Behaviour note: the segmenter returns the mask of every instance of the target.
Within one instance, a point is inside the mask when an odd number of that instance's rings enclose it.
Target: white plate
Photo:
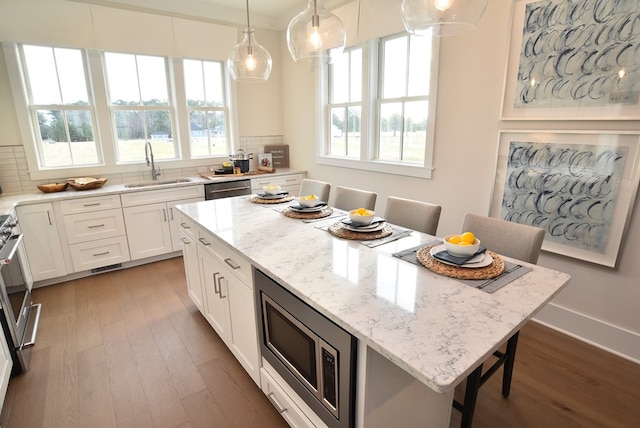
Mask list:
[[[350,231],[366,233],[375,232],[379,231],[383,229],[386,223],[386,222],[382,221],[371,225],[358,227],[352,226],[348,224],[343,221],[342,223],[342,227]]]
[[[291,205],[290,208],[295,211],[298,212],[304,213],[317,212],[321,211],[328,205],[326,204],[323,204],[312,207],[305,207],[298,205]]]
[[[466,268],[477,268],[489,266],[493,261],[493,259],[491,255],[485,252],[475,256],[471,259],[462,265],[459,265],[435,258],[440,262],[448,265],[461,267]],[[430,254],[433,256],[441,251],[446,251],[446,247],[443,245],[439,245],[434,247],[430,250]]]
[[[277,194],[257,193],[257,196],[261,198],[262,199],[271,200],[280,199],[284,198],[288,196],[288,192],[282,192]]]

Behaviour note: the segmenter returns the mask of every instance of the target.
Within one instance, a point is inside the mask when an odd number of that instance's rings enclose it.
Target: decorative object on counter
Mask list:
[[[59,192],[63,191],[67,189],[69,185],[70,184],[66,182],[64,183],[53,183],[43,184],[37,185],[37,188],[41,191],[45,193],[50,193]]]
[[[273,171],[273,161],[272,154],[270,153],[260,153],[262,154],[258,154],[258,167],[262,170],[271,172],[272,169]]]
[[[300,219],[318,219],[330,216],[333,212],[332,208],[326,205],[325,205],[314,211],[297,210],[292,207],[287,207],[281,212],[286,216],[291,218]]]
[[[485,11],[488,1],[489,0],[403,0],[401,5],[403,22],[407,32],[419,35],[431,34],[437,37],[459,35],[474,30],[477,26]]]
[[[385,222],[381,223],[374,229],[370,231],[367,231],[359,229],[352,229],[341,221],[339,221],[328,227],[328,232],[337,237],[350,240],[372,240],[382,238],[391,235],[393,231],[392,227]]]
[[[245,173],[249,171],[249,161],[254,158],[252,153],[244,153],[244,149],[238,149],[235,154],[230,155],[230,158],[233,162],[235,167],[237,168],[239,167],[241,173]]]
[[[366,208],[360,208],[349,211],[349,218],[352,224],[356,226],[367,226],[371,224],[375,216],[375,212],[371,210],[367,210]]]
[[[308,195],[304,195],[299,197],[299,205],[307,208],[314,207],[323,203],[318,196],[314,195],[315,194],[312,194]]]
[[[289,145],[280,144],[276,145],[264,145],[264,152],[272,154],[272,163],[274,168],[289,168]]]
[[[106,178],[84,177],[79,178],[69,179],[67,181],[69,185],[74,189],[79,191],[97,189],[101,187],[106,183],[108,179]]]
[[[286,35],[288,49],[294,61],[303,61],[321,64],[340,57],[346,44],[346,33],[342,21],[324,7],[320,0],[309,0],[306,8],[295,16],[288,25]]]
[[[447,276],[458,279],[491,279],[496,277],[503,273],[505,269],[505,264],[503,259],[497,254],[489,250],[485,252],[493,258],[492,263],[484,267],[471,269],[451,264],[444,263],[435,258],[431,253],[432,246],[427,246],[417,251],[416,256],[419,262],[431,271]]]
[[[288,194],[288,192],[283,192],[281,186],[277,185],[265,185],[267,186],[263,186],[263,192],[267,194],[267,195],[271,195]]]
[[[272,66],[272,58],[268,51],[255,40],[254,29],[250,26],[249,11],[249,0],[246,1],[247,28],[243,31],[244,37],[242,42],[235,46],[228,56],[227,63],[227,67],[233,79],[240,82],[255,82],[268,80]]]

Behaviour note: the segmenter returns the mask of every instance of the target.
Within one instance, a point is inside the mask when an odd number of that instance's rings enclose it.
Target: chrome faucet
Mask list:
[[[155,165],[153,152],[151,144],[148,140],[145,145],[145,154],[146,164],[147,166],[151,165],[152,175],[152,180],[157,180],[159,175],[161,175],[160,171],[155,169]]]

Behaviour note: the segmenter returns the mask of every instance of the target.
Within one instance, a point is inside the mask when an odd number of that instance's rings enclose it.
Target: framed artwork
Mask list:
[[[640,120],[640,33],[637,29],[640,21],[640,9],[636,1],[564,0],[514,0],[509,52],[508,52],[502,108],[502,120],[538,119],[547,120]]]
[[[490,211],[491,216],[519,223],[543,227],[546,232],[542,248],[543,250],[615,268],[621,241],[626,231],[633,208],[640,179],[640,133],[631,132],[535,131],[501,131],[499,141],[496,172]]]

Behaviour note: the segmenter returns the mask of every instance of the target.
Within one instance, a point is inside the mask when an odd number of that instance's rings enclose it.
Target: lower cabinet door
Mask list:
[[[231,328],[231,340],[230,347],[235,356],[258,385],[260,384],[259,373],[259,357],[257,337],[257,330],[255,316],[255,302],[252,290],[246,285],[234,276],[228,276],[222,281],[228,281],[227,285]]]
[[[205,250],[198,250],[200,266],[201,282],[204,289],[205,299],[205,317],[224,342],[229,346],[229,334],[228,296],[223,267],[214,257]]]

